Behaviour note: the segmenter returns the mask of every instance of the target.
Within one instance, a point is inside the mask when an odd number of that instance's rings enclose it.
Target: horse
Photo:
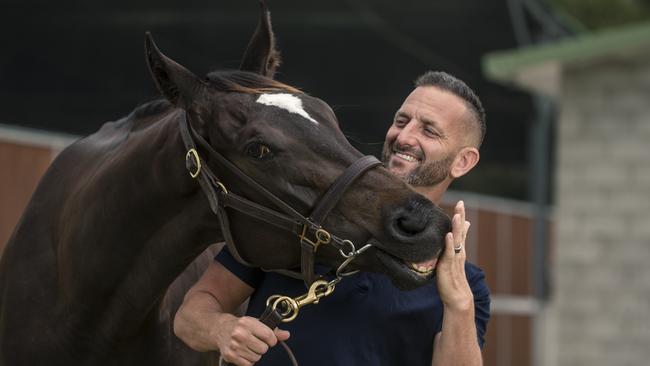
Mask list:
[[[97,132],[81,139],[61,152],[45,173],[0,258],[0,365],[205,365],[215,361],[215,355],[193,352],[173,335],[172,319],[186,291],[212,260],[211,244],[231,238],[242,261],[270,270],[300,268],[303,255],[296,234],[230,207],[221,207],[217,217],[197,177],[200,164],[210,171],[218,195],[231,192],[265,213],[277,203],[254,187],[256,183],[305,218],[351,165],[363,156],[348,143],[331,108],[325,102],[273,78],[280,60],[268,12],[262,2],[260,21],[246,50],[239,70],[214,71],[201,78],[163,54],[148,35],[145,42],[145,54],[153,79],[164,98],[142,105],[117,121],[105,123]],[[431,280],[431,274],[417,273],[415,264],[438,256],[451,222],[441,210],[382,167],[373,164],[351,178],[321,225],[348,244],[373,242],[373,246],[350,264],[350,269],[385,273],[401,288],[415,287]],[[335,267],[344,261],[337,247],[324,244],[315,253],[315,262]],[[206,144],[188,150],[182,126]],[[220,154],[239,171],[235,173],[206,149]],[[243,183],[241,175],[249,177],[255,184]]]

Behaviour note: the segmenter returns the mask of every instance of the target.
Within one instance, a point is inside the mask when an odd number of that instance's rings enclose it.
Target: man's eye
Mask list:
[[[425,129],[425,133],[430,136],[435,137],[439,137],[440,135],[437,131],[430,129]]]
[[[269,147],[259,142],[252,142],[246,146],[245,150],[245,154],[250,157],[259,160],[269,158],[273,155]]]
[[[407,121],[403,119],[398,119],[394,121],[394,125],[400,127],[405,126],[407,123]]]

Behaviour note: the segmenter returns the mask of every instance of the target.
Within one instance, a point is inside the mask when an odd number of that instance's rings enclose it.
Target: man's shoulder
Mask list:
[[[258,268],[253,267],[249,267],[237,261],[229,251],[227,247],[224,247],[214,258],[214,260],[222,264],[225,268],[250,286],[256,288],[260,283],[264,275],[264,272]]]
[[[484,278],[485,275],[483,270],[477,265],[469,261],[465,261],[465,271],[468,278],[468,279],[479,276]]]

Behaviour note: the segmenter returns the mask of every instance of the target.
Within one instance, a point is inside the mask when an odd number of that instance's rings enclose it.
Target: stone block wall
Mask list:
[[[547,313],[550,324],[545,335],[546,349],[553,354],[547,357],[545,365],[599,366],[650,365],[650,57],[643,58],[635,57],[626,62],[620,59],[566,67],[563,71],[560,101],[561,109],[557,129],[556,198],[556,246],[552,266],[554,292]]]

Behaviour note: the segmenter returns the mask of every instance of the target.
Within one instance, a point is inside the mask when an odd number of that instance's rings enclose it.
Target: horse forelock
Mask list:
[[[232,71],[213,71],[207,75],[207,81],[209,85],[220,91],[229,92],[235,92],[249,94],[260,94],[274,92],[286,92],[294,94],[305,94],[297,88],[278,81],[261,75],[249,72],[236,70]]]
[[[208,74],[206,78],[209,85],[219,91],[259,95],[269,93],[289,93],[293,95],[305,95],[305,93],[294,87],[261,75],[249,72],[236,70],[232,71],[215,71]],[[166,99],[158,99],[144,103],[135,108],[127,118],[133,121],[145,120],[151,117],[159,115],[170,110],[174,105]]]

